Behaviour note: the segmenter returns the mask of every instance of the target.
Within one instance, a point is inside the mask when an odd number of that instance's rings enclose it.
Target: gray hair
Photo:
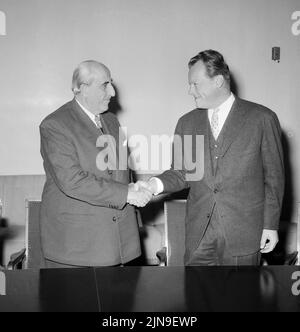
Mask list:
[[[72,80],[72,86],[71,88],[75,96],[76,95],[81,92],[80,87],[83,83],[84,84],[90,85],[94,80],[97,72],[99,72],[99,70],[107,69],[108,70],[106,66],[101,63],[94,60],[88,60],[80,63],[76,69],[74,70]]]

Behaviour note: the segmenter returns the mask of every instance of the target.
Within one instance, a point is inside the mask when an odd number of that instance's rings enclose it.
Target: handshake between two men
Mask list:
[[[157,187],[156,180],[152,178],[148,181],[138,181],[135,183],[130,183],[128,186],[128,190],[127,203],[128,203],[137,207],[143,207],[147,205],[150,201],[151,200],[153,195],[157,193]]]

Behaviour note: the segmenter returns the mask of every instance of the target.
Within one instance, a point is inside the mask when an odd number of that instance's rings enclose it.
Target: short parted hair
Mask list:
[[[197,62],[202,61],[203,63],[206,67],[207,75],[211,78],[218,75],[222,75],[227,83],[230,85],[230,72],[229,67],[225,61],[223,55],[216,51],[209,49],[211,50],[206,50],[199,53],[190,60],[188,64],[189,68],[190,68],[196,64]]]
[[[76,69],[74,70],[72,80],[72,87],[71,87],[74,94],[75,95],[79,93],[80,91],[80,86],[83,84],[87,84],[87,85],[91,84],[94,80],[97,72],[102,69],[107,67],[101,63],[94,60],[88,60],[80,63]]]

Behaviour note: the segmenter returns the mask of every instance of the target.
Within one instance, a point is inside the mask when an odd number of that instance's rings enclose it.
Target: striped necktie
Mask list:
[[[98,129],[100,130],[101,134],[103,134],[102,122],[101,121],[102,116],[99,112],[99,114],[95,115],[95,122]]]
[[[216,140],[217,140],[219,133],[219,113],[220,109],[218,108],[216,109],[214,109],[211,120],[211,127],[213,135],[215,139]]]

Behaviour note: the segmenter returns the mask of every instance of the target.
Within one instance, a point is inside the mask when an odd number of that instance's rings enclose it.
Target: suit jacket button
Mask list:
[[[210,214],[207,214],[207,218],[209,219],[210,218]]]
[[[115,222],[118,220],[116,219],[118,218],[114,217],[111,219]]]
[[[220,191],[218,189],[214,189],[214,193],[216,194]]]

